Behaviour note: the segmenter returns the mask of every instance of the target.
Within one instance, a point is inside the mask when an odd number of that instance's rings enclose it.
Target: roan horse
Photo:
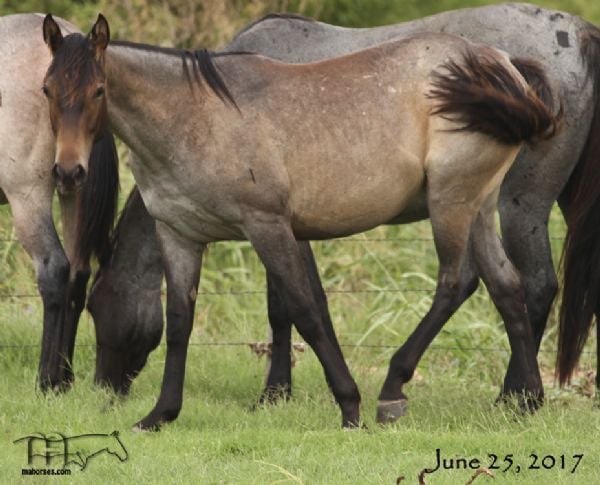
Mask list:
[[[570,204],[570,193],[575,193],[578,180],[592,181],[600,155],[599,135],[600,125],[600,31],[579,17],[526,4],[503,4],[447,12],[406,23],[367,29],[340,28],[295,15],[283,14],[270,15],[249,25],[236,36],[224,51],[252,51],[287,62],[308,62],[348,53],[399,36],[423,31],[446,32],[498,47],[515,56],[530,56],[542,62],[553,85],[559,88],[565,102],[565,125],[552,141],[523,149],[503,183],[499,203],[504,247],[520,273],[537,350],[541,341],[550,308],[558,287],[551,256],[547,222],[552,205],[558,199],[565,210]],[[123,271],[114,264],[110,273],[101,272],[90,293],[90,309],[94,315],[97,332],[109,345],[130,350],[130,357],[141,363],[147,356],[136,354],[137,348],[148,348],[146,342],[154,339],[160,315],[156,309],[149,320],[137,319],[131,313],[131,302],[138,302],[138,307],[158,306],[137,284],[127,284],[149,274],[160,275],[156,241],[144,237],[151,232],[144,224],[154,225],[151,219],[142,217],[144,207],[134,206],[139,216],[130,218],[120,231],[115,251],[128,249],[129,254],[145,254],[147,259],[136,257],[137,267],[129,263]],[[273,358],[262,399],[271,399],[281,391],[289,394],[291,387],[290,345],[290,320],[273,287],[269,293],[269,317],[273,332]],[[563,287],[569,295],[584,295],[591,276],[598,273],[587,255],[599,247],[598,231],[587,231],[587,248],[579,247],[572,255],[586,267],[571,271],[568,257],[565,261],[566,274],[581,275],[582,280],[573,285],[568,276]],[[325,294],[320,286],[308,242],[299,242],[325,323],[330,325]],[[418,347],[412,342],[402,357],[395,357],[410,377],[427,345],[435,336],[435,331],[425,336]],[[122,310],[114,306],[105,319],[101,311],[108,301],[114,302],[113,289],[117,284],[121,290]],[[502,391],[519,386],[512,358]],[[97,375],[127,375],[127,369],[116,369],[104,366],[97,368]],[[582,303],[564,299],[570,310],[563,311],[564,317],[579,315],[576,310]],[[427,207],[421,207],[413,219],[427,218]],[[565,335],[577,326],[570,322],[563,325]],[[120,341],[110,335],[138,336]],[[115,320],[114,316],[123,313],[130,318]],[[577,171],[569,184],[569,176],[576,166]],[[588,335],[584,328],[576,335]],[[600,388],[600,370],[597,374],[597,384]],[[113,387],[120,389],[121,380]]]
[[[161,393],[153,410],[137,426],[149,430],[176,418],[181,409],[187,346],[192,325],[203,249],[209,241],[249,239],[274,283],[280,287],[289,315],[322,364],[346,426],[358,425],[360,396],[342,356],[326,335],[295,238],[327,238],[359,232],[391,220],[423,195],[427,177],[427,202],[440,263],[438,284],[433,305],[425,319],[430,325],[449,318],[466,290],[460,272],[473,272],[464,255],[471,239],[477,268],[504,318],[514,356],[524,387],[516,390],[527,404],[535,407],[543,392],[519,277],[503,251],[492,222],[498,189],[524,141],[553,134],[557,126],[548,86],[542,71],[533,62],[520,62],[535,91],[502,52],[446,35],[421,34],[317,64],[287,65],[257,55],[235,54],[212,56],[205,51],[188,52],[124,42],[109,43],[109,25],[101,15],[86,38],[76,33],[65,37],[49,14],[44,21],[44,38],[54,56],[43,83],[58,141],[56,164],[61,167],[75,152],[82,161],[89,155],[89,138],[107,125],[138,155],[132,168],[148,211],[154,217],[167,281],[167,353]],[[403,379],[401,374],[387,378],[378,407],[395,415]]]
[[[88,158],[81,162],[82,166],[53,167],[56,143],[48,118],[48,107],[40,87],[51,58],[39,32],[43,16],[31,14],[0,17],[0,62],[3,66],[0,76],[0,203],[10,203],[15,231],[18,239],[34,262],[39,290],[43,300],[44,313],[42,343],[39,371],[39,384],[42,389],[67,386],[72,380],[71,366],[77,323],[85,302],[90,256],[95,253],[102,264],[110,258],[110,233],[116,211],[116,198],[118,186],[118,163],[113,137],[108,132],[99,131],[95,138],[88,140],[90,156],[87,174]],[[52,220],[52,199],[55,187],[58,187],[65,246],[64,251]],[[61,19],[60,24],[66,32],[76,32],[75,27]]]

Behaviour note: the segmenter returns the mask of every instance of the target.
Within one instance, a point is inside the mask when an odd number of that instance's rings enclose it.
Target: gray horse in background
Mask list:
[[[253,51],[288,62],[308,62],[350,52],[399,36],[422,31],[448,32],[501,48],[513,55],[534,57],[543,63],[549,78],[563,96],[565,122],[561,133],[547,143],[523,149],[502,185],[499,204],[503,242],[509,256],[521,274],[528,311],[538,350],[558,284],[551,257],[547,223],[552,205],[557,199],[563,209],[568,209],[571,183],[569,179],[573,171],[597,162],[600,156],[590,148],[589,141],[600,134],[592,129],[592,122],[600,123],[600,100],[598,95],[600,55],[600,33],[595,27],[576,16],[527,4],[502,4],[451,11],[400,24],[366,29],[355,29],[333,26],[295,15],[270,15],[249,25],[237,35],[224,51]],[[145,273],[148,267],[159,267],[161,263],[156,251],[147,251],[151,258],[138,261],[138,269],[128,265],[126,271],[114,267],[110,274],[100,274],[91,292],[90,303],[96,326],[107,335],[117,331],[116,326],[129,327],[129,335],[143,336],[145,325],[153,335],[160,317],[158,305],[134,284],[121,294],[123,312],[134,301],[140,306],[151,305],[157,310],[151,319],[105,319],[94,311],[94,307],[102,308],[108,299],[108,291],[119,280],[133,279],[132,275]],[[282,390],[287,394],[291,388],[290,341],[291,322],[274,288],[269,286],[269,320],[273,330],[273,357],[262,399],[270,399]],[[404,362],[407,378],[412,374],[419,358],[439,328],[416,341],[410,338],[401,355],[393,358]],[[325,294],[321,287],[308,243],[300,243],[301,250],[324,321],[330,325]],[[137,235],[150,233],[144,226],[154,222],[136,217],[119,232],[119,238],[134,241],[134,245],[156,247],[154,238],[144,239]],[[503,389],[515,386],[514,363],[511,358]],[[112,374],[128,375],[128,369],[105,369],[97,367],[97,376]],[[424,204],[410,216],[412,220],[425,219],[428,215]],[[120,343],[113,340],[110,345],[129,345],[129,341]],[[116,251],[124,247],[117,239]],[[152,273],[159,279],[159,270]]]
[[[35,268],[38,289],[43,302],[43,324],[39,370],[39,385],[44,390],[51,388],[67,388],[74,378],[71,367],[78,320],[86,299],[86,288],[90,273],[90,257],[95,254],[102,264],[108,260],[111,251],[110,236],[116,211],[118,188],[118,159],[112,135],[105,131],[94,142],[90,158],[85,165],[68,167],[64,170],[53,170],[56,144],[42,88],[43,76],[52,59],[38,30],[43,17],[38,14],[20,14],[0,18],[0,154],[0,204],[9,204],[16,237],[32,260]],[[52,217],[52,199],[56,188],[60,205],[64,247],[58,236]],[[61,27],[67,32],[77,32],[76,26],[59,19]]]

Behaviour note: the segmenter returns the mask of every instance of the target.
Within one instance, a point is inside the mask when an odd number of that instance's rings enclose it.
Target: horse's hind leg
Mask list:
[[[271,328],[271,356],[265,388],[258,403],[273,402],[280,397],[288,398],[291,394],[291,328],[292,322],[284,302],[284,296],[280,294],[281,289],[276,286],[267,272],[267,288],[269,321]],[[312,250],[308,241],[299,241],[298,245],[314,298],[319,310],[325,331],[336,350],[343,357],[342,352],[336,337],[328,307],[327,297],[323,289]]]
[[[410,380],[419,361],[427,348],[446,322],[460,306],[477,288],[478,278],[468,249],[468,238],[472,217],[462,205],[450,206],[446,208],[438,207],[436,203],[430,203],[430,213],[435,243],[440,263],[436,291],[431,308],[415,330],[391,359],[387,376],[379,396],[377,411],[377,421],[381,423],[393,422],[406,413],[407,400],[402,388]]]
[[[547,203],[528,202],[527,195],[518,200],[514,199],[504,201],[500,206],[500,215],[504,247],[511,262],[518,268],[524,293],[536,354],[539,349],[552,304],[558,289],[558,283],[552,259],[550,242],[548,235],[547,223],[551,205]],[[519,388],[523,383],[518,381],[522,377],[515,356],[511,355],[501,395],[502,397],[511,389]]]
[[[51,212],[52,187],[35,187],[25,195],[7,193],[17,238],[34,262],[37,278],[38,289],[42,298],[44,312],[42,342],[39,369],[39,385],[42,390],[64,385],[64,357],[61,347],[65,306],[65,295],[69,271],[69,264],[55,230]]]
[[[532,410],[538,407],[543,401],[543,389],[536,356],[531,326],[528,319],[525,296],[518,273],[506,255],[501,242],[494,228],[494,197],[490,196],[482,208],[475,222],[472,233],[474,252],[479,272],[495,304],[504,320],[511,348],[515,380],[505,385],[504,392],[518,396],[522,407]]]

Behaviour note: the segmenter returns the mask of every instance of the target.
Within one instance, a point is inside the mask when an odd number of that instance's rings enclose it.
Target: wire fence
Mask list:
[[[453,346],[431,345],[426,350],[453,352],[470,352],[493,353],[510,353],[510,348],[491,347]],[[230,341],[228,342],[191,342],[187,345],[194,347],[247,347],[254,348],[258,346],[267,345],[267,342],[249,342],[251,341],[239,342]],[[402,346],[403,342],[395,344],[361,344],[341,343],[340,346],[345,349],[363,349],[386,350],[397,350]],[[40,344],[33,344],[0,344],[0,350],[15,349],[38,349]],[[78,348],[93,348],[97,345],[93,343],[79,343],[75,345]],[[540,349],[540,353],[556,354],[556,349]],[[297,342],[293,344],[296,349],[300,348],[304,349],[304,343]],[[588,351],[583,351],[581,355],[594,355],[596,352]],[[166,347],[166,343],[162,342],[160,347]]]
[[[329,240],[326,242],[342,243],[385,242],[433,242],[433,237],[413,237],[409,238],[405,237],[376,237],[360,238],[350,237],[348,238],[342,238]],[[0,238],[0,243],[19,243],[18,239],[14,238],[4,239]],[[564,236],[550,236],[549,240],[560,241],[564,240]]]
[[[379,294],[410,293],[427,293],[434,294],[435,286],[429,287],[407,287],[364,289],[342,289],[334,288],[326,290],[326,294]],[[363,238],[350,237],[327,241],[331,243],[408,243],[433,242],[433,237],[369,237]],[[501,353],[510,353],[510,348],[494,347],[452,346],[442,346],[433,344],[427,350],[441,351],[464,352]],[[266,290],[229,290],[225,291],[199,291],[198,296],[219,297],[228,297],[262,295],[266,296]],[[230,342],[190,342],[189,346],[198,347],[255,347],[259,342]],[[402,342],[395,344],[362,344],[342,343],[342,347],[348,349],[368,349],[391,350],[397,349],[401,346]],[[0,300],[38,298],[38,293],[0,293]],[[0,350],[17,349],[39,349],[39,344],[0,344]],[[0,243],[15,243],[19,241],[13,238],[0,239]],[[76,347],[95,347],[94,343],[78,343]],[[558,241],[564,240],[563,236],[551,236],[549,240]],[[556,349],[539,349],[543,353],[556,353]],[[582,353],[592,355],[592,351],[586,351]]]

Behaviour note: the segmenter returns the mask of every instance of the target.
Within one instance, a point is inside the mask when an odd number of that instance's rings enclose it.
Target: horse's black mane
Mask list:
[[[250,55],[254,53],[239,51],[241,52],[215,53],[204,49],[191,51],[174,48],[164,47],[126,41],[111,41],[111,45],[125,47],[133,49],[164,54],[179,57],[182,61],[183,69],[190,84],[192,83],[188,62],[191,62],[193,75],[197,83],[201,83],[200,76],[214,93],[224,102],[228,103],[238,108],[217,66],[213,63],[212,58],[233,55]],[[78,79],[76,86],[85,84],[88,79],[94,72],[96,65],[89,54],[89,39],[79,33],[66,36],[61,47],[54,58],[49,71],[58,70],[76,70]]]
[[[315,22],[315,19],[298,14],[292,13],[269,13],[261,18],[249,24],[245,27],[238,33],[234,36],[234,40],[239,36],[246,32],[250,30],[257,25],[267,20],[272,19],[289,19],[300,20],[308,22]]]
[[[190,85],[192,85],[192,79],[188,65],[188,61],[191,61],[193,75],[197,83],[200,83],[199,73],[206,83],[215,94],[224,102],[228,103],[237,108],[237,105],[224,80],[216,65],[213,62],[211,58],[232,55],[252,55],[255,53],[242,51],[237,52],[217,53],[205,49],[195,50],[187,50],[126,41],[111,41],[111,45],[131,48],[148,52],[154,52],[179,57],[182,61],[183,69]]]

